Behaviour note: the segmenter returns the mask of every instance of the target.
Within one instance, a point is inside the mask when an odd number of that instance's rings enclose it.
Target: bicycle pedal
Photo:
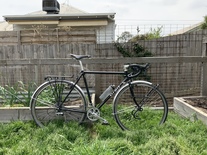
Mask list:
[[[103,120],[102,125],[110,125],[108,121],[104,121]]]
[[[58,115],[62,116],[65,114],[62,112],[57,112],[56,115],[57,115],[60,116]]]

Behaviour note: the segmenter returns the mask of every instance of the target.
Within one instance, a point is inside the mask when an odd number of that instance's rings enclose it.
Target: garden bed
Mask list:
[[[6,106],[0,103],[0,123],[7,123],[13,121],[21,120],[22,121],[26,121],[33,120],[30,109],[30,107],[22,107],[25,105],[20,104],[16,104],[12,105],[15,107],[13,107],[10,105],[8,105]],[[92,103],[95,103],[95,94],[92,94]],[[18,106],[20,107],[17,107]]]
[[[29,107],[0,107],[0,122],[2,123],[6,123],[12,121],[20,120],[25,121],[32,120],[31,112]]]
[[[194,96],[190,97],[175,97],[174,100],[174,111],[183,116],[187,118],[188,118],[193,121],[198,120],[202,121],[203,123],[207,125],[207,97],[199,96]]]

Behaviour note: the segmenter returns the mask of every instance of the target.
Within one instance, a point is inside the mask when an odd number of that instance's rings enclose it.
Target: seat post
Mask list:
[[[82,61],[80,59],[79,62],[81,70],[82,72],[84,69],[82,63]]]

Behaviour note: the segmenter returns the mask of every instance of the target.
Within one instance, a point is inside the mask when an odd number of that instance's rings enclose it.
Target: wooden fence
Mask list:
[[[92,42],[82,43],[84,42],[60,42],[48,40],[46,42],[42,41],[40,45],[38,42],[30,44],[26,44],[17,40],[17,42],[11,44],[12,41],[6,43],[2,33],[0,36],[0,62],[0,82],[1,86],[8,85],[14,86],[19,80],[26,84],[34,81],[38,85],[43,82],[46,75],[61,75],[65,76],[78,73],[79,69],[76,62],[70,58],[70,53],[79,54],[87,54],[92,56],[92,59],[82,61],[86,69],[90,70],[123,71],[123,64],[128,63],[152,63],[148,73],[151,82],[155,83],[159,83],[162,90],[171,97],[175,96],[192,95],[199,95],[201,88],[201,77],[204,77],[202,71],[205,70],[206,58],[204,54],[206,50],[206,44],[202,43],[207,39],[202,39],[207,35],[206,31],[199,31],[193,33],[167,37],[151,40],[137,42],[153,53],[153,57],[147,58],[123,58],[113,45],[115,44],[96,44]],[[90,81],[89,85],[96,88],[97,94],[99,94],[110,84],[117,84],[123,77],[112,75],[103,76],[95,75],[97,76],[91,75],[88,78]],[[132,49],[133,44],[128,44],[124,46]],[[22,33],[20,38],[24,41]],[[10,36],[9,32],[6,36]]]

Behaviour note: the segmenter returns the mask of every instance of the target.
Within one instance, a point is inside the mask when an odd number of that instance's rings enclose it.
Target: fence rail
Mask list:
[[[207,57],[199,56],[177,56],[173,57],[131,57],[113,58],[115,57],[107,58],[97,58],[85,59],[81,61],[85,64],[100,64],[100,62],[103,64],[108,64],[108,63],[112,64],[117,63],[159,63],[193,63],[197,62],[206,63],[207,61]],[[76,64],[79,62],[75,60],[70,58],[59,58],[51,59],[53,58],[48,58],[46,59],[25,59],[5,60],[0,60],[0,66],[5,66],[24,65],[61,65]]]

